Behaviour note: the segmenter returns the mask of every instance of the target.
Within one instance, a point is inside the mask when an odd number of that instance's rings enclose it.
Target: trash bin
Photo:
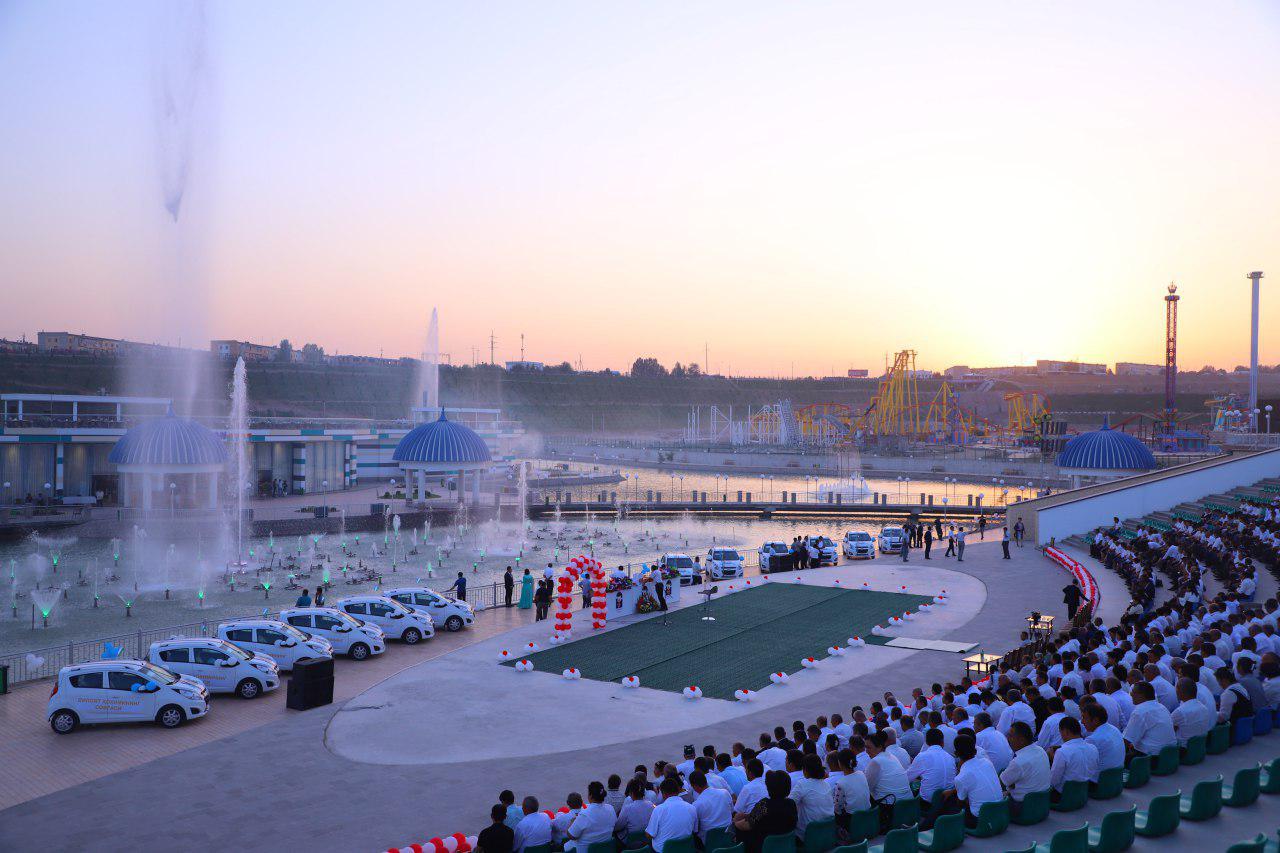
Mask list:
[[[0,695],[8,694],[9,678],[9,669],[8,665],[0,665]]]

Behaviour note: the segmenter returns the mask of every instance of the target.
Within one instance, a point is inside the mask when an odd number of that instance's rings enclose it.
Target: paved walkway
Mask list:
[[[488,807],[503,786],[558,804],[570,790],[582,790],[587,782],[662,757],[677,757],[682,745],[752,740],[772,725],[865,704],[887,690],[903,693],[918,685],[960,677],[964,671],[957,655],[917,651],[866,678],[718,723],[561,753],[437,764],[386,766],[350,761],[325,748],[325,731],[342,704],[248,725],[217,739],[200,735],[223,717],[238,718],[267,708],[221,700],[208,720],[173,733],[149,728],[99,729],[60,739],[43,722],[44,691],[18,705],[19,693],[0,700],[0,751],[4,784],[36,793],[63,788],[0,812],[5,844],[21,849],[139,850],[157,846],[272,850],[299,838],[321,838],[330,849],[376,850],[459,830],[474,831],[486,823]],[[986,585],[986,601],[979,615],[945,638],[980,642],[987,651],[1001,652],[1013,646],[1031,609],[1066,616],[1060,593],[1066,575],[1032,548],[1014,549],[1012,561],[1000,560],[997,542],[971,543],[964,564],[935,557],[942,568],[968,572]],[[545,732],[530,726],[518,694],[493,700],[482,712],[492,743],[537,741]],[[422,651],[393,648],[384,658],[398,662],[446,651],[442,636]],[[518,623],[486,625],[490,615],[520,620],[521,613],[483,614],[480,627],[490,637]],[[570,732],[582,718],[569,708],[560,725]],[[342,666],[339,682],[354,687],[353,666]],[[445,724],[432,734],[446,742],[454,733]],[[125,834],[107,833],[107,826],[130,827]],[[460,644],[483,636],[474,632],[459,639]]]

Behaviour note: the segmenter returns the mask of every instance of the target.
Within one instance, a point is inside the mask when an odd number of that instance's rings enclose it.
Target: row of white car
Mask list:
[[[833,566],[838,563],[837,553],[848,559],[873,559],[877,552],[888,554],[900,552],[905,533],[902,527],[894,525],[883,526],[877,537],[863,531],[847,531],[838,546],[829,538],[823,535],[805,536],[802,541],[811,567]],[[781,541],[769,541],[762,544],[758,550],[760,566],[764,569],[794,568],[788,564],[791,559],[791,545]]]
[[[173,638],[151,644],[147,660],[102,660],[61,668],[47,703],[47,718],[54,732],[68,734],[82,724],[152,721],[170,729],[208,714],[210,692],[233,693],[248,700],[279,688],[281,670],[290,671],[300,662],[344,655],[358,662],[385,651],[388,636],[411,646],[434,636],[436,623],[453,632],[474,624],[474,610],[464,602],[453,601],[426,587],[403,587],[376,594],[357,595],[340,600],[332,607],[289,608],[281,611],[279,619],[259,618],[232,620],[219,624],[216,637]]]

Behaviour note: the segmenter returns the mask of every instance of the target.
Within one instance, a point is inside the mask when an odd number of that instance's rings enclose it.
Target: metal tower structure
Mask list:
[[[1246,416],[1252,432],[1259,432],[1258,415],[1255,413],[1258,407],[1258,369],[1260,280],[1264,274],[1260,271],[1253,271],[1248,276],[1252,284],[1251,339],[1248,409]]]
[[[1166,441],[1176,444],[1175,432],[1177,421],[1176,394],[1177,359],[1177,308],[1179,299],[1176,284],[1172,282],[1167,286],[1168,294],[1165,298],[1166,304],[1166,347],[1165,380],[1164,427]]]

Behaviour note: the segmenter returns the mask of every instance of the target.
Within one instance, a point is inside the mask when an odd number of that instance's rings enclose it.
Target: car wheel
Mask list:
[[[446,619],[445,626],[449,632],[456,632],[460,630],[464,627],[464,621],[459,615],[452,615]]]
[[[185,720],[185,715],[181,708],[176,705],[167,705],[161,709],[157,716],[156,721],[162,726],[169,729],[178,728]]]
[[[401,640],[408,645],[415,645],[421,640],[422,636],[420,631],[415,628],[409,628],[404,631]]]
[[[60,734],[69,734],[75,731],[79,724],[78,716],[72,711],[64,709],[56,712],[50,717],[50,725],[54,732]]]
[[[349,649],[349,657],[356,661],[362,661],[368,658],[370,654],[370,650],[369,646],[363,643],[356,643]]]
[[[260,695],[262,691],[262,686],[256,679],[250,678],[245,678],[238,684],[235,692],[241,699],[253,699]]]

